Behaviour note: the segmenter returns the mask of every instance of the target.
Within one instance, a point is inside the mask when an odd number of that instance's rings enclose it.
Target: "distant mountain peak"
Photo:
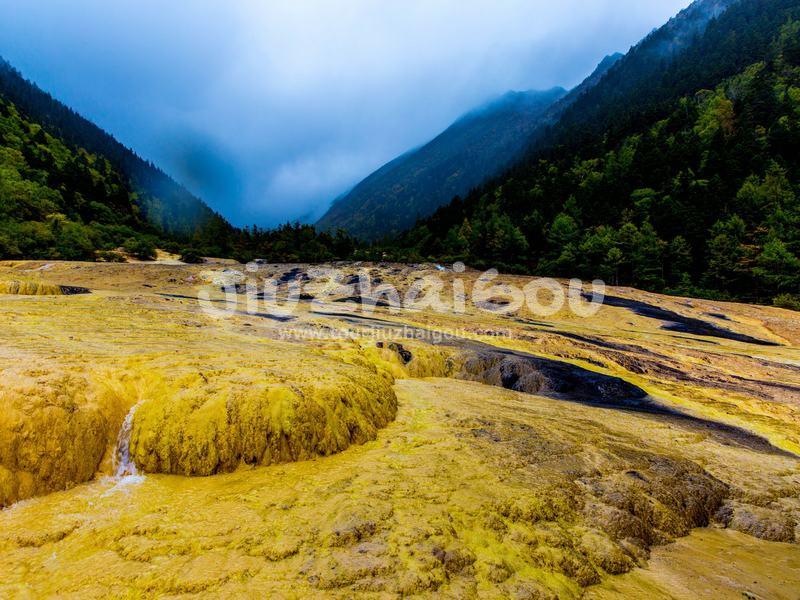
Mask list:
[[[718,17],[739,0],[697,0],[668,21],[665,25],[657,29],[634,47],[647,47],[650,54],[671,56],[687,47],[692,41],[695,36],[703,32],[710,22]],[[660,36],[660,43],[656,44],[649,43],[654,35]]]
[[[662,57],[675,57],[718,16],[739,0],[698,0],[635,45],[626,55],[618,52],[605,56],[590,75],[579,85],[567,93],[563,88],[541,91],[511,91],[464,115],[429,144],[398,157],[368,177],[347,194],[338,199],[316,225],[324,229],[343,228],[360,237],[372,239],[399,232],[412,225],[418,218],[428,216],[456,196],[460,196],[483,184],[520,160],[536,144],[540,144],[550,128],[589,116],[587,129],[593,125],[591,116],[601,110],[594,99],[598,97],[622,97],[638,79],[630,74],[643,70],[652,70],[653,62]],[[597,87],[611,88],[611,93],[593,94]]]
[[[493,98],[482,105],[466,113],[457,119],[454,124],[462,123],[466,120],[499,111],[518,110],[524,110],[527,104],[536,110],[540,110],[542,101],[549,101],[554,102],[567,94],[567,90],[559,86],[547,90],[510,90],[498,97]]]
[[[620,52],[616,52],[605,56],[601,62],[598,65],[595,71],[595,73],[607,71],[610,68],[624,56],[624,54]]]
[[[594,87],[611,68],[615,66],[619,61],[623,59],[625,55],[619,52],[605,56],[601,62],[597,65],[595,69],[582,83],[571,91],[562,104],[567,103],[573,98]]]
[[[340,228],[365,239],[377,239],[389,234],[397,234],[413,226],[417,219],[428,216],[455,196],[465,194],[511,165],[528,149],[531,134],[540,126],[549,108],[567,93],[562,87],[555,87],[548,90],[510,91],[463,115],[438,136],[423,146],[399,156],[370,175],[348,193],[336,200],[316,226],[328,230]]]

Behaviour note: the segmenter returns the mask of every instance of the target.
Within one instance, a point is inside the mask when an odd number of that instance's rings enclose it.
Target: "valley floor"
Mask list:
[[[47,293],[60,285],[92,290],[80,295],[0,295],[0,506],[0,598],[70,597],[386,597],[411,596],[526,598],[798,598],[800,581],[800,326],[795,313],[769,308],[668,298],[627,289],[608,290],[609,296],[658,308],[660,319],[615,300],[587,319],[565,310],[545,318],[522,309],[506,316],[469,308],[466,315],[376,308],[373,315],[345,311],[343,302],[302,303],[292,315],[271,314],[243,309],[224,317],[206,314],[195,299],[206,289],[218,301],[220,278],[236,276],[222,266],[45,264],[0,263],[0,283],[24,281],[23,291]],[[373,275],[403,291],[426,272],[399,265],[367,265]],[[134,405],[129,454],[140,473],[119,473],[118,432]],[[305,272],[308,267],[271,265],[260,276]],[[458,331],[449,339],[419,333]],[[399,325],[416,340],[394,336]],[[685,331],[710,323],[701,336]],[[528,281],[507,277],[508,286]]]

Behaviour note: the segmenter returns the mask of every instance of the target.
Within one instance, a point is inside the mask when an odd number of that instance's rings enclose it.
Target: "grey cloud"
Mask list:
[[[337,195],[392,157],[429,139],[463,112],[507,90],[576,85],[606,53],[623,50],[685,6],[690,0],[563,0],[557,4],[540,0],[408,0],[404,2],[297,0],[293,1],[129,0],[0,0],[1,14],[14,16],[0,21],[0,52],[33,80],[175,176],[237,224],[273,225],[291,219],[314,220]]]

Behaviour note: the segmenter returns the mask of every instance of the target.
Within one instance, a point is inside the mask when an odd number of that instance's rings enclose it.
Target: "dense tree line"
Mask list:
[[[779,1],[762,14],[751,10],[765,3],[753,0],[710,26],[705,38],[697,41],[682,60],[661,69],[659,92],[648,96],[633,85],[636,96],[617,108],[606,107],[598,114],[584,107],[602,127],[577,127],[577,112],[550,136],[554,143],[505,175],[462,199],[458,198],[403,236],[396,257],[410,259],[462,260],[525,272],[563,276],[602,277],[610,282],[647,289],[765,301],[777,297],[787,305],[800,294],[800,189],[797,175],[800,157],[800,23],[786,16],[797,15],[796,3]],[[717,51],[702,60],[696,54],[711,41],[733,40],[721,50],[740,44],[755,60],[723,80],[714,77],[745,61],[741,50],[723,58]],[[701,80],[715,83],[666,100],[670,87]],[[714,56],[726,65],[713,65]],[[700,73],[691,71],[692,60]],[[605,106],[599,99],[591,106]],[[581,109],[580,100],[571,111]]]
[[[317,234],[312,226],[293,224],[270,230],[234,227],[154,165],[141,158],[104,131],[36,86],[0,58],[0,259],[29,258],[83,260],[122,260],[117,248],[139,259],[153,259],[156,247],[180,254],[189,262],[198,262],[203,256],[230,257],[245,260],[258,257],[276,261],[322,261],[351,257],[355,243],[342,234]]]

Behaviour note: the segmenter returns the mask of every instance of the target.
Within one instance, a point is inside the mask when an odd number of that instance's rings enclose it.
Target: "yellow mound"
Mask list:
[[[60,373],[46,375],[36,374],[19,374],[6,369],[0,391],[0,474],[0,506],[5,506],[17,500],[69,487],[91,479],[97,471],[104,457],[115,439],[124,413],[111,397],[95,393],[86,377]]]
[[[309,459],[316,456],[326,456],[375,438],[378,430],[394,419],[397,407],[396,398],[389,381],[366,370],[321,357],[314,357],[313,373],[295,374],[285,382],[256,369],[243,368],[235,372],[213,371],[188,373],[161,383],[156,394],[148,396],[136,410],[131,443],[131,454],[137,466],[146,472],[192,475],[205,475],[234,470],[242,464],[262,465]]]
[[[397,403],[389,375],[317,355],[312,376],[294,375],[287,381],[254,368],[206,370],[176,363],[157,371],[153,365],[128,364],[125,375],[98,371],[87,377],[68,372],[29,371],[20,374],[7,371],[0,392],[0,473],[0,506],[6,506],[18,500],[66,488],[92,479],[98,471],[109,472],[121,424],[130,407],[137,405],[130,445],[131,455],[140,471],[202,476],[235,469],[242,464],[264,465],[326,456],[375,438],[377,431],[395,418]],[[300,364],[308,364],[310,357],[298,358]]]
[[[47,283],[26,281],[0,281],[0,294],[15,295],[52,296],[63,295],[61,286]]]
[[[379,347],[374,344],[343,343],[330,345],[323,354],[310,354],[295,347],[282,347],[283,357],[268,356],[273,365],[270,369],[242,363],[235,369],[204,369],[199,365],[174,365],[162,370],[170,376],[151,373],[135,414],[131,443],[131,455],[137,467],[146,472],[205,476],[234,470],[243,464],[264,465],[305,460],[319,456],[327,456],[374,439],[378,431],[396,418],[397,402],[392,386],[396,378],[444,375],[448,370],[447,352],[415,344],[409,344],[411,358],[406,363],[397,351],[406,347],[389,344]]]
[[[153,475],[132,483],[103,480],[62,493],[40,498],[0,513],[0,585],[0,596],[154,597],[199,594],[211,597],[350,598],[369,592],[375,597],[510,598],[582,598],[586,587],[644,564],[650,547],[705,523],[718,505],[724,486],[775,498],[796,494],[797,462],[785,456],[760,454],[645,415],[584,407],[458,380],[398,381],[399,416],[371,442],[327,458],[199,478]],[[800,546],[731,537],[724,546],[700,540],[692,555],[709,562],[655,560],[658,569],[695,569],[710,579],[727,567],[756,594],[767,577],[776,577],[759,597],[792,598],[800,577],[796,568]],[[636,578],[622,589],[640,590],[625,597],[651,598],[638,570]],[[736,564],[726,566],[722,550],[747,543],[749,552],[739,552]],[[706,589],[707,580],[695,579],[694,591]]]

